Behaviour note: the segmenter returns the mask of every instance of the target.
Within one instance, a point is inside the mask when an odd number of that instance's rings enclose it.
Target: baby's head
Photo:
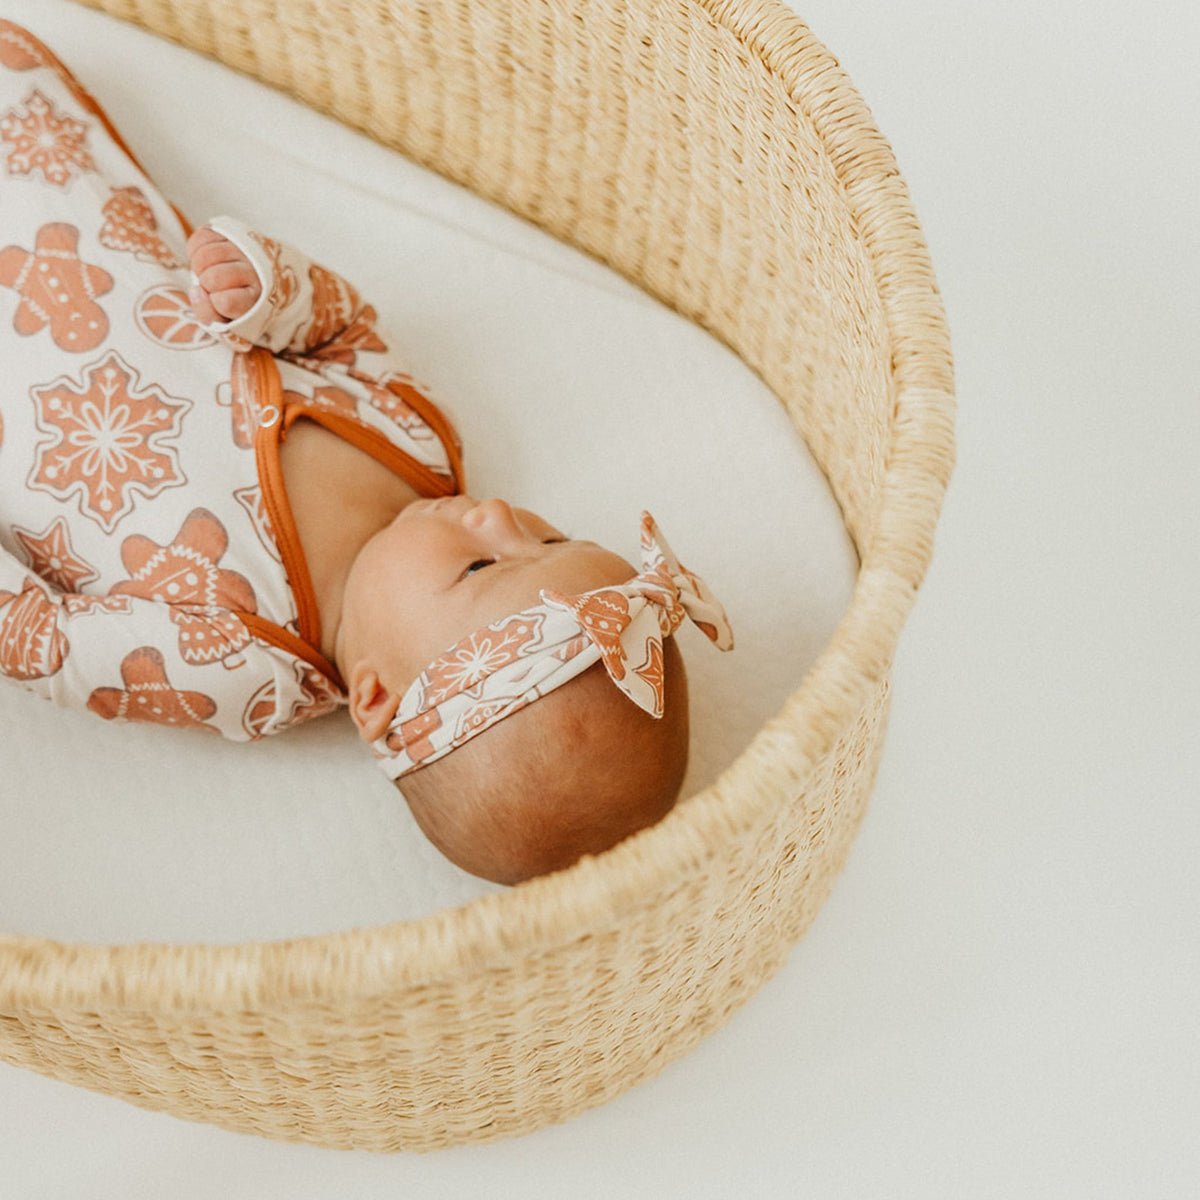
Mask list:
[[[612,685],[601,662],[594,663],[574,678],[423,768],[410,771],[397,781],[421,829],[447,858],[471,873],[506,885],[568,866],[582,855],[599,853],[666,815],[677,800],[688,761],[687,685],[681,657],[673,637],[665,640],[668,682],[663,718],[654,718]]]
[[[569,865],[585,853],[597,853],[665,816],[678,797],[688,758],[687,676],[674,636],[662,638],[662,715],[656,718],[616,686],[600,660],[427,764],[407,771],[396,781],[421,828],[447,857],[467,871],[498,882],[511,883]],[[348,685],[351,715],[364,739],[373,743],[387,733],[404,694],[431,662],[466,635],[538,604],[543,588],[570,596],[631,580],[639,571],[622,557],[589,541],[572,540],[539,516],[496,499],[480,503],[466,494],[412,503],[364,545],[347,575],[337,636],[337,660]]]

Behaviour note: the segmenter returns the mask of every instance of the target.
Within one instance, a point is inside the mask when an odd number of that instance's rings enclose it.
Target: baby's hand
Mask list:
[[[261,287],[254,267],[241,251],[229,240],[208,226],[200,226],[191,234],[186,245],[192,269],[202,285],[189,287],[188,293],[194,312],[201,322],[206,323],[222,320],[234,320],[250,310],[261,294]]]

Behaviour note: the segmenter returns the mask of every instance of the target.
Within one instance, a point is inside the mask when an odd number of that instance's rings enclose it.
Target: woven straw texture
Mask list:
[[[76,945],[0,936],[0,1055],[9,1062],[179,1116],[281,1139],[381,1151],[422,1150],[516,1134],[568,1118],[651,1076],[715,1029],[779,967],[826,897],[864,812],[883,742],[893,649],[926,567],[953,458],[953,377],[948,332],[927,249],[893,154],[844,71],[791,11],[771,0],[82,0],[280,88],[590,253],[723,341],[768,383],[826,473],[861,559],[853,600],[829,645],[782,707],[710,788],[685,799],[663,823],[576,867],[417,921],[284,942],[235,945]]]

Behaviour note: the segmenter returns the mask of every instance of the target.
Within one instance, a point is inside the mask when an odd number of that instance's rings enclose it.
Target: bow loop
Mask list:
[[[678,605],[699,629],[722,651],[732,650],[734,646],[733,632],[724,608],[703,579],[682,565],[649,512],[644,509],[641,514],[642,565],[647,569],[657,569],[668,579],[674,603],[661,602],[671,617],[671,627],[663,633],[673,632],[683,620],[682,614],[676,616],[675,609]]]
[[[733,634],[724,610],[703,581],[680,564],[650,513],[644,510],[641,515],[641,573],[626,582],[571,596],[553,589],[543,589],[540,594],[545,604],[569,612],[596,648],[612,681],[635,703],[658,718],[664,713],[663,642],[688,617],[723,651],[733,648]]]

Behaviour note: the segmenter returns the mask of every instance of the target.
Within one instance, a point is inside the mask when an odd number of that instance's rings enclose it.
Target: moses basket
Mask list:
[[[896,640],[924,574],[953,457],[953,375],[945,315],[918,222],[892,153],[846,74],[799,18],[773,0],[195,0],[83,0],[275,86],[506,208],[603,262],[725,343],[768,384],[826,474],[861,562],[851,602],[830,643],[784,704],[710,787],[683,800],[662,823],[575,867],[419,920],[271,943],[83,945],[0,936],[0,1058],[174,1115],[275,1138],[381,1151],[422,1150],[522,1133],[597,1105],[654,1074],[719,1026],[778,968],[825,898],[863,815],[882,747]]]

